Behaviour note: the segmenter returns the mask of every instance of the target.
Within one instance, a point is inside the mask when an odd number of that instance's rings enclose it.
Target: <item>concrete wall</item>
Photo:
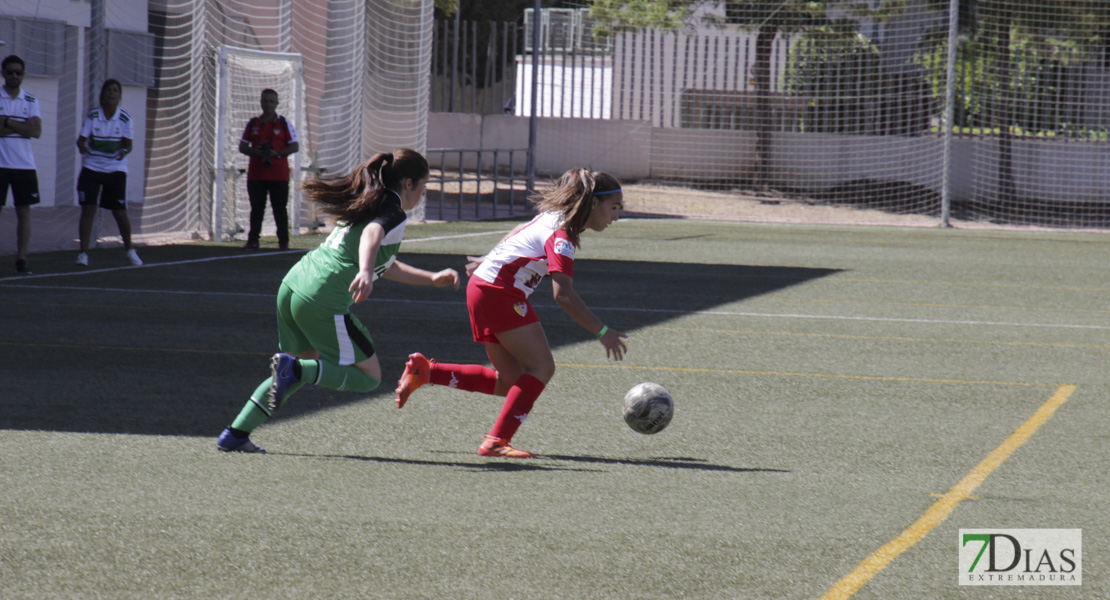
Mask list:
[[[558,175],[570,167],[581,166],[607,171],[627,180],[652,179],[722,183],[751,180],[756,161],[754,132],[652,128],[647,122],[574,119],[538,119],[537,173],[542,176]],[[824,134],[774,133],[772,140],[773,184],[788,189],[824,190],[842,183],[862,179],[905,182],[927,187],[939,193],[943,182],[943,141],[940,137],[868,136]],[[1039,141],[1014,141],[1014,173],[1019,193],[1045,200],[1074,201],[1110,201],[1110,146],[1102,144]],[[521,149],[528,146],[528,118],[434,113],[430,116],[428,148]],[[950,183],[953,201],[997,196],[997,139],[954,139],[951,151]],[[447,156],[446,168],[458,168],[457,154]],[[437,154],[428,158],[437,167],[440,159]],[[472,159],[465,167],[475,168]]]
[[[536,163],[537,173],[543,176],[558,175],[573,167],[587,167],[593,170],[613,173],[627,179],[640,179],[650,177],[652,128],[647,122],[542,118],[538,120]],[[430,113],[427,148],[500,149],[527,149],[529,140],[529,119],[525,117],[444,113]],[[458,154],[448,154],[444,167],[458,168]],[[430,152],[428,157],[434,166],[439,166],[440,156]],[[474,169],[472,158],[464,163],[465,168]],[[517,164],[523,171],[524,159],[522,154]]]

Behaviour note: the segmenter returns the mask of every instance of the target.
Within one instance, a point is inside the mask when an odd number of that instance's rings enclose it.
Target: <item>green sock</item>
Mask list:
[[[268,392],[272,382],[272,377],[268,377],[259,385],[232,424],[232,428],[250,433],[268,419],[272,414],[268,407]],[[300,381],[289,388],[285,395],[283,403],[288,400],[291,395],[302,387],[306,381],[311,382],[315,380],[318,370],[315,360],[298,360]]]
[[[301,359],[297,361],[299,369],[298,375],[301,384],[315,384],[318,373],[318,360],[309,360]]]
[[[248,433],[252,432],[267,419],[270,415],[261,407],[266,405],[267,399],[267,393],[273,378],[266,378],[256,389],[232,424],[232,428],[241,430]]]
[[[283,403],[295,392],[308,383],[313,383],[330,389],[369,392],[378,387],[380,380],[370,377],[353,365],[341,366],[323,361],[311,360],[299,360],[300,380],[297,384],[292,385],[286,393]],[[231,427],[248,433],[252,432],[273,414],[268,408],[268,393],[273,377],[268,377],[259,385],[232,424]]]
[[[318,380],[316,384],[330,389],[363,392],[368,392],[377,388],[381,380],[371,377],[354,365],[341,366],[322,360],[316,361],[319,369]]]

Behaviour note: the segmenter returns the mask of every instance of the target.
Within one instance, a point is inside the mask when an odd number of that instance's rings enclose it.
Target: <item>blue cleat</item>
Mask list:
[[[284,353],[278,353],[271,358],[272,381],[267,394],[269,410],[274,411],[283,403],[285,396],[291,386],[299,382],[299,378],[294,372],[294,366],[297,360],[294,356]]]
[[[226,428],[218,438],[217,445],[218,450],[225,452],[266,453],[265,449],[257,445],[250,441],[249,437],[241,438],[237,438],[231,433],[230,428]]]

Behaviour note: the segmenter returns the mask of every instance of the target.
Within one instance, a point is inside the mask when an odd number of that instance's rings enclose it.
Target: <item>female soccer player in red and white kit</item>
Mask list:
[[[427,359],[420,353],[411,354],[396,391],[398,408],[403,407],[412,392],[427,383],[506,397],[497,421],[477,451],[480,456],[532,459],[534,454],[513,448],[510,441],[555,372],[555,362],[544,331],[528,299],[543,277],[551,276],[554,299],[572,318],[600,341],[608,356],[620,361],[626,351],[625,333],[609,328],[593,313],[573,289],[573,265],[581,234],[588,229],[601,232],[618,219],[624,201],[618,179],[608,174],[575,168],[565,173],[552,188],[536,196],[537,217],[517,227],[483,258],[472,258],[468,270],[467,302],[475,342],[483,343],[493,366],[446,364]]]

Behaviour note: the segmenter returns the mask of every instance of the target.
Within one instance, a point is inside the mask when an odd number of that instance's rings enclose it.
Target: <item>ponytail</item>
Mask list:
[[[314,178],[304,183],[302,187],[314,202],[321,206],[321,211],[349,224],[360,223],[374,218],[377,214],[381,198],[389,190],[395,190],[399,195],[405,179],[421,180],[429,175],[427,160],[418,152],[408,149],[400,149],[393,153],[378,153],[347,175],[333,180]]]
[[[372,191],[384,187],[383,182],[385,179],[384,172],[393,162],[393,155],[389,153],[377,153],[358,170],[365,175],[366,179],[361,188],[367,191]]]
[[[593,172],[587,169],[575,168],[564,173],[551,189],[541,193],[533,198],[537,210],[541,212],[558,212],[563,215],[564,223],[563,227],[568,239],[577,248],[580,244],[580,235],[585,230],[593,205],[592,199],[597,195],[620,191],[620,183],[614,176],[601,172]]]

